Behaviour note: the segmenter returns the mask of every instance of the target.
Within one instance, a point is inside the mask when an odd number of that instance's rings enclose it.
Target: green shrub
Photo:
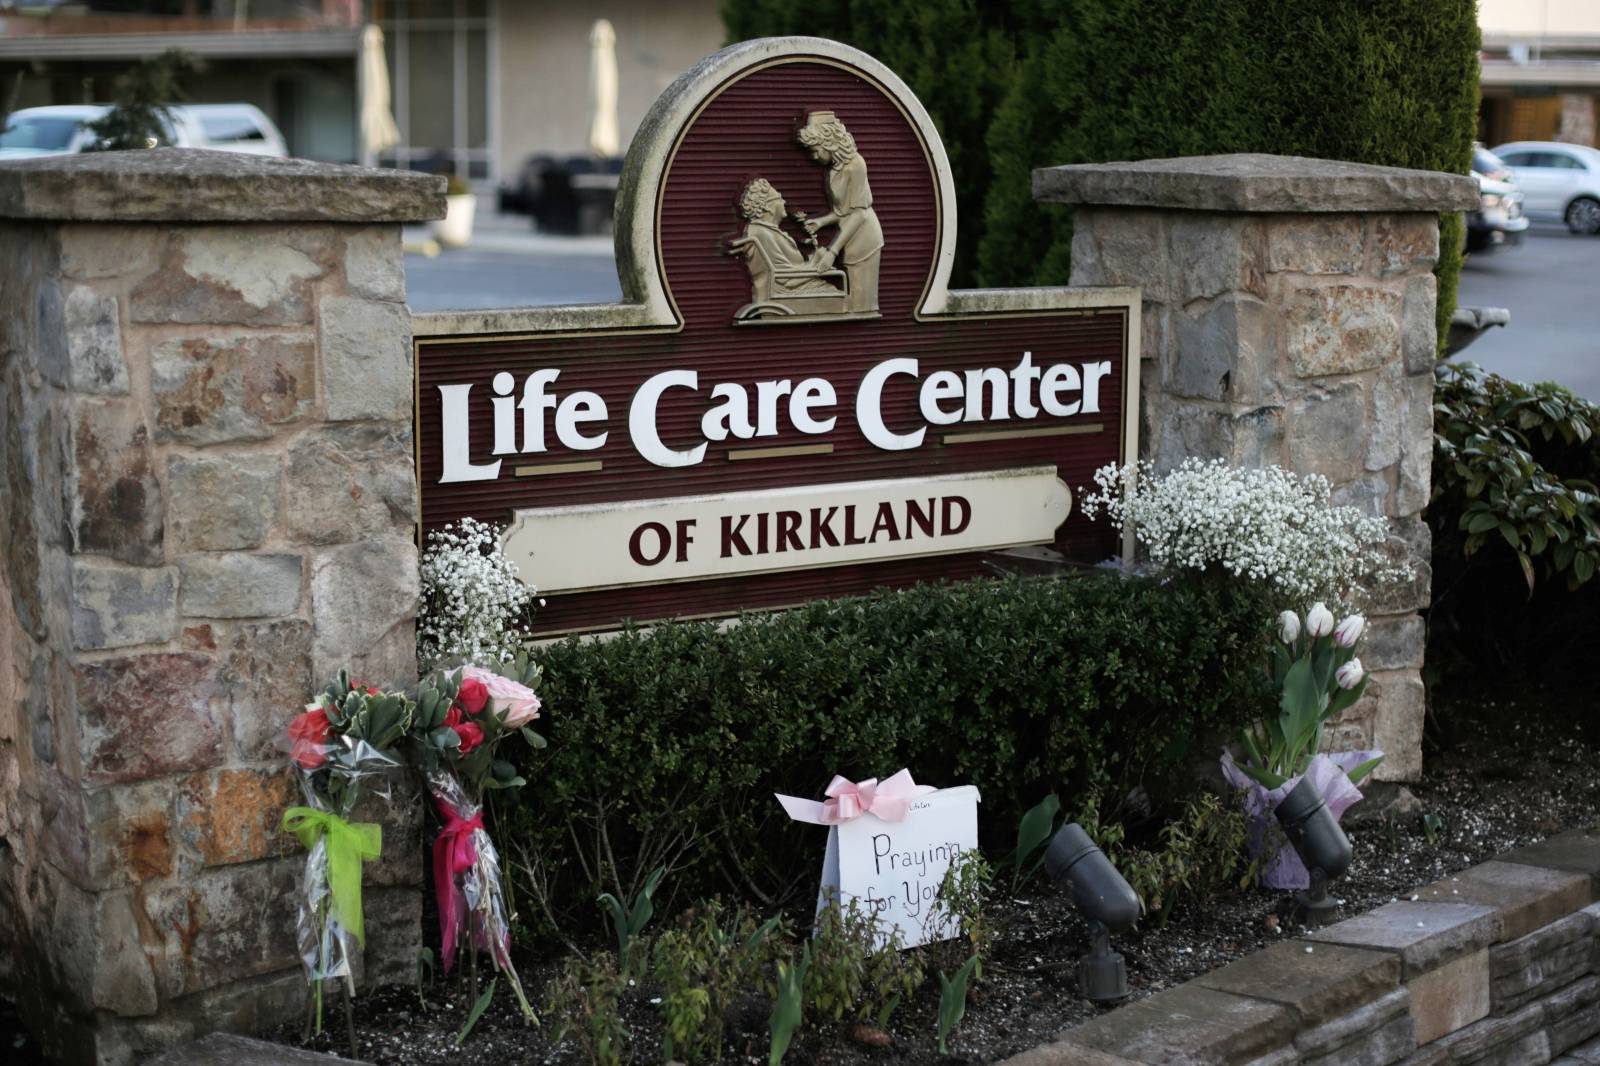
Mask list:
[[[1476,124],[1479,33],[1474,0],[1389,0],[1383,3],[1330,3],[1325,0],[952,0],[829,0],[807,6],[770,0],[722,0],[723,18],[732,40],[800,33],[832,37],[874,54],[903,77],[929,110],[951,157],[959,209],[955,285],[1063,284],[1069,276],[1071,210],[1034,204],[1030,193],[1032,168],[1050,165],[1234,152],[1289,154],[1466,173]],[[1464,232],[1459,214],[1441,217],[1439,336],[1444,338],[1454,302]]]
[[[1436,371],[1433,495],[1427,515],[1433,538],[1434,597],[1429,616],[1431,645],[1451,664],[1539,672],[1600,639],[1600,521],[1600,408],[1556,384],[1523,385],[1466,365],[1441,365]]]
[[[1045,792],[1074,793],[1095,785],[1115,800],[1141,784],[1158,802],[1180,786],[1188,757],[1259,712],[1266,682],[1259,666],[1273,611],[1246,583],[1219,581],[1156,582],[1096,572],[1064,581],[986,580],[819,602],[729,625],[713,622],[670,623],[601,640],[570,639],[540,650],[549,747],[519,752],[528,785],[500,831],[503,843],[548,927],[593,920],[590,902],[602,890],[631,899],[656,865],[670,868],[662,891],[685,900],[732,890],[766,907],[813,889],[823,831],[787,820],[772,793],[818,796],[836,771],[857,780],[910,768],[920,782],[979,786],[983,821],[1006,840],[1023,810]]]

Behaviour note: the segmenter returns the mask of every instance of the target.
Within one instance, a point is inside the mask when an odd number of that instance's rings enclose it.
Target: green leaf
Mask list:
[[[1384,759],[1384,755],[1380,755],[1358,765],[1346,774],[1352,784],[1357,783],[1372,772]]]
[[[1016,892],[1024,875],[1025,867],[1029,858],[1047,842],[1054,828],[1055,819],[1060,809],[1060,801],[1058,795],[1051,793],[1023,815],[1019,822],[1016,846],[1011,856],[1012,875],[1012,893]]]
[[[460,1047],[488,1007],[494,993],[499,978],[495,978],[474,1004],[471,1009],[464,1025],[455,1038],[455,1046]]]

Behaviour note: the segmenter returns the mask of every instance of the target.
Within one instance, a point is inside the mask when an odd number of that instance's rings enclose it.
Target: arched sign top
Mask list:
[[[745,321],[769,322],[875,312],[873,296],[886,266],[896,278],[918,280],[911,310],[916,317],[945,313],[956,230],[954,187],[947,155],[932,120],[908,86],[884,65],[857,49],[823,38],[793,37],[738,43],[709,56],[666,89],[642,123],[625,162],[618,195],[616,249],[625,300],[644,309],[651,325],[681,327],[684,310],[674,296],[670,236],[663,233],[662,217],[725,215],[723,229],[739,230],[729,251],[746,259],[753,286]],[[775,218],[774,197],[788,209]]]

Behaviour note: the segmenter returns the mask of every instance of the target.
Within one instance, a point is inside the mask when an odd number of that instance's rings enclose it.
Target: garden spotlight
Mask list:
[[[1136,893],[1078,823],[1068,823],[1054,834],[1043,860],[1052,879],[1069,888],[1075,907],[1090,920],[1092,948],[1079,962],[1077,974],[1080,992],[1092,1002],[1113,1002],[1128,996],[1124,957],[1110,949],[1109,934],[1129,929],[1138,918],[1142,908]]]
[[[1327,895],[1327,883],[1344,873],[1352,861],[1353,853],[1350,841],[1327,806],[1321,793],[1308,776],[1303,778],[1277,805],[1275,814],[1290,843],[1310,873],[1310,889],[1295,896],[1296,908],[1305,925],[1315,929],[1337,917],[1340,903]]]

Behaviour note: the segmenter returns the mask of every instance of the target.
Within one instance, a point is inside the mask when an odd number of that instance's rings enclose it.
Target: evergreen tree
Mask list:
[[[121,150],[153,147],[170,143],[168,128],[171,121],[170,106],[186,100],[182,87],[182,78],[194,68],[194,61],[181,50],[169,50],[157,56],[146,58],[117,77],[113,89],[113,105],[105,115],[87,126],[97,137],[90,150]]]

